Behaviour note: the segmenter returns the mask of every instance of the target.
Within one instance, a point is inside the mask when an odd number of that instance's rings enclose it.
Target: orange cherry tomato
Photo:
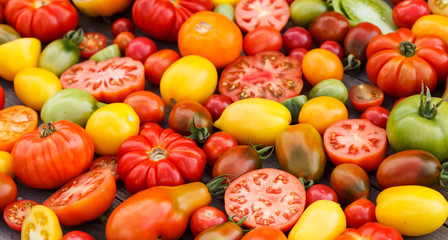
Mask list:
[[[302,68],[305,79],[313,86],[322,81],[328,79],[332,78],[342,80],[344,73],[343,65],[337,55],[330,51],[323,49],[317,48],[311,50],[307,53],[305,55],[302,62]]]

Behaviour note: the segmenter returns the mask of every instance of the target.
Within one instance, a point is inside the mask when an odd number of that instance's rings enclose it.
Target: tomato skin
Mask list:
[[[309,100],[310,99],[321,96],[326,96],[333,97],[339,100],[345,104],[347,102],[348,96],[348,91],[346,85],[341,81],[337,79],[328,79],[323,81],[322,81],[312,87],[307,96]]]
[[[4,212],[3,211],[7,205],[15,201],[17,197],[17,186],[13,179],[8,175],[3,173],[0,173],[0,212]]]
[[[390,112],[386,109],[380,106],[371,106],[364,111],[361,116],[361,119],[366,119],[370,121],[377,126],[385,129]]]
[[[286,1],[280,0],[269,1],[263,0],[239,0],[235,7],[235,18],[236,22],[241,29],[246,32],[250,32],[251,31],[258,26],[271,26],[280,31],[284,28],[290,16],[289,5]]]
[[[91,235],[85,232],[80,231],[76,230],[69,232],[63,236],[62,240],[95,240]]]
[[[225,222],[227,222],[227,218],[226,214],[217,208],[212,206],[205,206],[196,210],[193,214],[190,219],[190,229],[193,236],[196,236],[203,231],[207,229]]]
[[[305,79],[313,86],[322,81],[331,78],[342,80],[344,73],[342,64],[340,60],[337,55],[330,51],[323,49],[316,48],[309,51],[304,57],[302,63],[302,69]]]
[[[342,203],[349,204],[359,199],[364,198],[368,198],[370,193],[370,182],[369,178],[367,174],[362,168],[355,164],[351,163],[345,163],[335,167],[332,172],[330,178],[330,183],[332,188],[334,189],[338,196],[338,198]]]
[[[185,100],[179,102],[175,104],[170,113],[168,119],[168,124],[170,128],[184,136],[189,136],[194,132],[189,128],[193,128],[193,120],[194,118],[194,123],[197,128],[201,128],[205,127],[207,130],[206,132],[210,134],[214,132],[213,125],[213,121],[211,115],[206,108],[202,105],[194,101],[190,100]],[[198,136],[200,141],[205,140],[202,136]]]
[[[300,64],[301,67],[302,62],[304,57],[308,51],[307,49],[303,48],[296,48],[292,50],[289,54],[289,56],[294,58],[298,60]]]
[[[342,43],[346,34],[350,28],[350,24],[346,16],[340,13],[333,11],[326,11],[318,16],[312,20],[308,26],[308,30],[310,33],[314,42],[318,45],[320,45],[325,41],[332,40],[342,45]]]
[[[81,50],[80,54],[82,58],[88,59],[93,55],[102,49],[104,49],[107,45],[107,38],[104,34],[97,32],[86,32],[85,34],[84,32],[84,37],[80,45],[79,44],[79,49]]]
[[[260,26],[255,28],[246,34],[243,39],[243,50],[246,55],[254,55],[259,52],[267,51],[271,50],[272,51],[280,51],[282,47],[283,41],[282,35],[278,30],[271,26]]]
[[[73,4],[76,6],[79,11],[91,17],[100,17],[98,16],[107,17],[125,11],[129,7],[133,1],[131,0],[77,0],[73,0]]]
[[[11,154],[9,152],[3,151],[0,150],[0,173],[3,173],[8,175],[12,178],[14,179],[15,177],[15,175],[12,168]]]
[[[3,68],[0,68],[0,77],[8,81],[13,82],[15,75],[20,71],[25,68],[34,67],[38,67],[39,58],[41,50],[41,42],[36,38],[19,38],[0,45],[0,55],[5,57],[0,59],[0,64]]]
[[[225,222],[220,224],[206,230],[202,232],[194,238],[197,240],[219,239],[229,240],[240,240],[243,236],[243,232],[241,228],[237,223],[231,222]]]
[[[326,161],[326,156],[322,138],[318,131],[312,126],[308,124],[295,124],[287,127],[276,136],[275,149],[277,158],[282,170],[284,170],[294,175],[298,178],[302,178],[306,180],[311,180],[318,182],[323,177]]]
[[[34,205],[39,205],[39,203],[35,201],[27,199],[20,199],[22,200],[17,200],[12,202],[7,205],[6,206],[3,212],[3,217],[8,226],[14,230],[19,231],[21,231],[22,227],[22,224],[26,216]]]
[[[219,94],[214,94],[207,98],[203,105],[207,108],[210,113],[214,122],[215,121],[221,116],[224,109],[230,105],[233,101],[227,96]]]
[[[111,31],[113,36],[116,37],[119,33],[127,31],[128,32],[134,33],[135,31],[135,29],[133,23],[130,19],[126,18],[117,18],[113,23],[111,27]]]
[[[147,122],[151,122],[160,123],[163,119],[165,115],[166,107],[162,99],[156,94],[152,92],[148,91],[139,91],[129,94],[122,102],[131,106],[134,110],[138,116],[140,120],[140,124]]]
[[[325,12],[330,10],[330,6],[326,1],[320,0],[300,0],[296,1],[293,1],[290,6],[290,10],[291,18],[296,26],[300,26],[305,28],[309,26],[310,22],[315,18]]]
[[[180,54],[175,51],[170,49],[162,49],[152,54],[147,57],[144,63],[145,67],[145,75],[149,82],[156,85],[160,85],[161,77],[162,79],[163,74],[169,66],[180,58]]]
[[[354,86],[350,88],[349,93],[350,100],[355,109],[360,112],[364,112],[368,108],[374,106],[379,106],[383,104],[384,98],[384,94],[382,90],[374,85],[367,83],[363,83]]]
[[[17,140],[23,135],[34,130],[37,126],[38,120],[38,116],[36,111],[31,108],[21,105],[13,106],[0,110],[0,119],[4,124],[0,125],[0,133],[6,133],[3,135],[1,135],[2,142],[0,144],[0,151],[12,152],[11,151]],[[11,133],[5,130],[8,130],[14,128],[21,130],[16,132]]]
[[[0,24],[4,22],[4,9],[3,5],[0,4]]]
[[[306,208],[313,203],[319,200],[329,200],[333,201],[337,203],[339,202],[336,192],[330,187],[326,185],[320,184],[314,184],[314,185],[307,189],[306,192]]]
[[[131,42],[135,37],[135,36],[133,33],[125,31],[118,34],[114,39],[113,44],[117,44],[120,50],[121,55],[125,55],[126,48],[130,41]]]
[[[283,48],[287,54],[291,54],[289,53],[294,49],[299,48],[303,48],[310,51],[313,45],[313,41],[311,35],[307,29],[302,27],[297,26],[293,26],[293,27],[287,29],[283,35]]]
[[[363,66],[367,62],[366,51],[369,42],[374,37],[382,34],[381,30],[375,25],[371,23],[367,22],[364,22],[357,24],[351,28],[346,34],[344,38],[343,46],[345,58],[352,54],[354,58],[360,61]]]
[[[287,240],[287,239],[284,233],[278,229],[273,227],[267,226],[258,226],[246,233],[241,240],[263,240],[267,239],[274,240]]]
[[[347,227],[350,228],[358,228],[365,224],[365,223],[372,222],[376,222],[375,209],[376,207],[374,203],[368,199],[362,198],[351,203],[344,209],[344,213],[346,217],[347,223]]]
[[[238,145],[237,141],[236,140],[233,136],[226,132],[222,132],[220,131],[221,132],[216,132],[210,135],[210,136],[204,144],[202,148],[204,151],[206,155],[207,159],[207,165],[211,167],[213,167],[221,155],[229,149]]]
[[[125,51],[125,56],[130,57],[143,63],[145,62],[148,57],[149,56],[154,53],[158,51],[157,45],[150,38],[144,37],[137,37],[133,39],[127,44]]]
[[[357,229],[353,228],[348,228],[342,232],[340,236],[339,236],[334,240],[358,240],[362,239],[377,240],[403,240],[403,238],[399,232],[393,228],[385,226],[376,222],[370,222],[363,225]]]
[[[323,42],[322,43],[319,47],[321,49],[323,49],[328,50],[332,52],[341,60],[342,60],[344,55],[344,51],[342,47],[338,42],[331,40],[327,40]]]
[[[407,0],[399,3],[393,8],[392,16],[395,24],[398,28],[407,28],[411,29],[416,20],[421,17],[426,15],[430,15],[431,13],[430,7],[429,7],[427,2],[422,0]]]

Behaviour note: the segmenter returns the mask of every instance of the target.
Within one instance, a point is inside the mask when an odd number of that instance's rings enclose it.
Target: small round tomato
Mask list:
[[[344,55],[344,51],[342,46],[338,42],[331,40],[326,40],[318,47],[321,49],[323,49],[328,50],[332,52],[341,60],[343,59]]]
[[[289,6],[287,2],[283,0],[239,0],[235,8],[235,18],[236,22],[241,29],[246,32],[249,32],[259,26],[271,26],[280,31],[284,28],[290,16]]]
[[[372,84],[367,83],[363,83],[358,85],[351,87],[349,91],[349,97],[353,106],[354,106],[357,111],[361,112],[365,111],[368,107],[375,106],[380,106],[383,102],[384,98],[384,94],[382,90],[376,86]]]
[[[249,231],[249,232],[245,234],[241,240],[268,240],[266,239],[273,240],[287,240],[287,238],[284,233],[280,230],[274,227],[268,226],[257,226]]]
[[[325,40],[332,40],[342,44],[343,41],[346,34],[350,28],[350,24],[346,16],[340,13],[333,11],[326,11],[315,18],[311,21],[308,27],[308,30],[310,33],[314,42],[318,45],[322,44]]]
[[[342,80],[344,75],[344,71],[343,66],[340,60],[337,55],[330,51],[323,49],[316,48],[309,51],[304,57],[302,63],[302,69],[305,79],[313,86],[322,81],[331,78]]]
[[[243,50],[246,55],[254,55],[259,52],[268,51],[270,50],[275,51],[280,51],[282,47],[283,41],[280,31],[275,28],[271,26],[258,26],[246,34],[243,39]]]
[[[214,121],[215,121],[219,118],[226,107],[230,105],[233,101],[227,96],[219,94],[215,94],[206,99],[206,100],[203,105],[207,108],[212,116],[213,120]]]
[[[118,160],[116,155],[104,155],[95,159],[92,163],[89,169],[90,170],[92,170],[100,168],[105,168],[110,169],[114,177],[114,179],[116,182],[119,178],[117,171]]]
[[[323,136],[326,129],[332,124],[340,120],[348,118],[348,111],[344,103],[337,99],[333,97],[325,96],[320,96],[309,100],[304,104],[299,114],[298,123],[307,123],[315,127],[318,132]]]
[[[81,51],[80,53],[82,57],[87,59],[102,49],[104,49],[107,45],[107,38],[104,34],[97,32],[86,32],[80,45],[79,44],[79,48]]]
[[[341,81],[337,79],[329,79],[322,81],[315,85],[309,92],[307,96],[308,100],[319,96],[328,96],[333,97],[338,99],[345,104],[348,98],[348,91],[346,85]]]
[[[322,184],[315,184],[306,190],[306,204],[305,208],[309,206],[311,204],[319,200],[330,200],[335,202],[338,203],[338,197],[335,191],[330,187],[326,185]]]
[[[158,51],[157,45],[150,38],[144,37],[137,37],[133,39],[127,44],[125,51],[125,55],[141,62],[144,63],[149,56],[154,53]]]
[[[37,127],[38,121],[38,116],[36,111],[31,108],[21,105],[17,105],[1,110],[0,111],[0,122],[3,122],[0,126],[0,150],[3,151],[10,152],[16,142],[20,137],[26,133],[33,131]],[[10,129],[15,129],[15,131],[10,131]]]
[[[16,200],[17,196],[17,186],[13,179],[8,175],[3,173],[0,173],[0,212],[3,212],[4,209],[7,205]]]
[[[87,233],[82,231],[74,230],[75,231],[71,231],[64,235],[62,239],[60,240],[95,240],[91,235]]]
[[[194,212],[190,219],[190,227],[191,233],[195,236],[196,236],[201,232],[207,229],[220,224],[228,221],[227,215],[223,212],[217,208],[212,206],[206,206],[198,209]]]
[[[0,110],[4,108],[5,100],[5,96],[3,88],[0,86]]]
[[[34,205],[31,209],[25,218],[22,225],[21,235],[21,239],[52,239],[50,240],[62,239],[63,234],[58,218],[54,212],[54,211],[42,205]]]
[[[160,96],[152,92],[148,91],[139,91],[129,94],[123,101],[123,103],[127,104],[132,107],[138,116],[140,120],[140,124],[147,122],[151,122],[160,123],[163,119],[165,115],[166,108],[164,103]]]
[[[366,119],[370,121],[375,125],[382,128],[386,129],[387,122],[390,112],[386,109],[380,106],[370,106],[372,107],[368,107],[363,113],[362,112],[361,119]]]
[[[117,44],[120,50],[120,52],[123,56],[125,54],[126,48],[129,43],[135,38],[135,35],[133,33],[125,31],[118,34],[114,39],[113,44]]]
[[[395,24],[398,28],[411,28],[417,19],[423,16],[431,14],[431,10],[426,1],[422,0],[407,0],[399,3],[393,8],[392,14],[393,20]]]
[[[149,82],[156,85],[159,85],[162,77],[164,73],[169,66],[180,58],[180,54],[175,51],[170,49],[162,49],[148,56],[144,63],[145,69],[145,75]]]
[[[224,132],[216,132],[211,135],[210,136],[204,144],[202,148],[204,151],[207,157],[207,162],[208,166],[213,167],[216,162],[221,155],[229,149],[238,145],[237,141],[236,140],[233,136],[228,133]]]
[[[302,27],[297,26],[293,26],[293,27],[287,29],[283,35],[283,48],[288,55],[293,49],[299,48],[303,48],[307,50],[311,50],[313,43],[311,35],[308,30]]]
[[[126,32],[125,31],[129,32],[134,33],[135,29],[133,23],[130,19],[126,18],[117,18],[113,23],[111,27],[111,31],[113,36],[115,37],[122,32]]]
[[[6,206],[3,213],[3,217],[8,226],[13,229],[19,231],[22,229],[22,224],[25,218],[33,206],[38,205],[39,205],[39,203],[35,201],[27,199],[23,199],[12,202]]]
[[[330,184],[338,196],[338,198],[341,202],[345,204],[349,204],[359,199],[364,198],[369,198],[370,192],[370,182],[369,177],[363,169],[357,165],[352,163],[344,163],[335,167],[331,173],[330,178]]]
[[[4,151],[0,151],[0,173],[3,173],[8,175],[12,178],[16,177],[15,176],[12,166],[11,155],[9,152]]]
[[[302,63],[303,59],[306,54],[307,52],[308,54],[308,50],[304,48],[296,48],[292,50],[289,54],[289,56],[294,58],[298,60],[300,64],[301,67]]]
[[[200,142],[205,142],[206,140],[213,131],[213,120],[210,113],[204,106],[200,104],[195,101],[189,100],[185,100],[179,102],[175,104],[171,111],[169,115],[168,122],[169,127],[178,133],[184,136],[192,135],[191,137],[198,140]]]
[[[376,207],[374,203],[368,199],[362,198],[355,201],[350,204],[344,209],[344,213],[346,217],[347,223],[347,227],[350,228],[358,228],[368,222],[376,222],[375,209]]]

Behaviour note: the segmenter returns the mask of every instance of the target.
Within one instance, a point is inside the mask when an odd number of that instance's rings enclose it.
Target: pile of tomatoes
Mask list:
[[[448,217],[448,204],[444,188],[448,179],[443,161],[448,158],[448,109],[446,92],[442,95],[448,76],[448,11],[435,0],[407,0],[387,1],[389,8],[380,0],[332,0],[336,7],[323,0],[177,0],[173,3],[165,0],[0,0],[0,207],[7,225],[20,233],[22,239],[94,239],[88,232],[100,239],[291,239],[401,239],[405,236],[422,236],[440,229]],[[359,23],[352,11],[367,11],[380,19]],[[371,81],[365,84],[355,78],[363,76]],[[101,232],[91,226],[101,221]],[[353,6],[350,10],[338,11],[345,6]],[[395,29],[386,34],[383,29]]]

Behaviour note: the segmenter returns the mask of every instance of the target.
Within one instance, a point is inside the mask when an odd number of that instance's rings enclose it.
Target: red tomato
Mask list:
[[[178,37],[178,33],[181,26],[192,14],[201,11],[211,11],[213,7],[212,0],[178,0],[174,1],[158,0],[140,0],[135,2],[132,9],[132,16],[135,24],[144,32],[158,40],[173,42],[177,41]]]
[[[163,74],[169,66],[180,58],[180,54],[175,51],[170,49],[162,49],[152,54],[146,59],[144,63],[145,69],[145,75],[149,82],[156,85],[159,85]]]
[[[304,57],[308,51],[307,49],[303,48],[295,48],[297,49],[293,49],[289,54],[289,56],[294,58],[298,60],[301,66]]]
[[[364,111],[361,116],[361,119],[366,119],[370,121],[377,126],[385,129],[390,112],[386,109],[380,106],[371,106]]]
[[[213,120],[208,110],[202,105],[192,100],[184,100],[175,104],[170,113],[168,120],[168,124],[171,129],[184,136],[188,136],[192,134],[205,134],[193,139],[197,139],[201,142],[205,142],[209,135],[209,134],[213,133]],[[197,130],[201,132],[201,133],[196,132],[197,129],[193,130],[195,125],[199,129],[206,128],[202,130]]]
[[[283,232],[276,228],[268,226],[259,226],[252,229],[241,238],[241,240],[287,240],[287,238]]]
[[[238,145],[238,144],[236,140],[233,136],[228,133],[224,132],[216,132],[211,135],[210,136],[204,144],[202,148],[206,154],[208,166],[213,167],[220,156],[229,149]]]
[[[135,38],[135,36],[133,33],[125,31],[118,34],[114,39],[113,44],[117,44],[119,47],[121,54],[124,55],[127,46],[131,40]]]
[[[342,232],[340,236],[339,236],[334,240],[403,240],[402,235],[398,231],[391,227],[384,226],[379,223],[375,222],[370,222],[363,225],[357,229],[352,228],[348,228]]]
[[[382,90],[374,85],[366,83],[356,85],[350,88],[349,93],[349,97],[351,102],[357,111],[364,112],[368,108],[372,106],[380,106],[383,102],[384,98],[384,94]]]
[[[298,60],[291,57],[285,57],[281,52],[275,51],[267,51],[259,53],[254,56],[244,56],[240,57],[225,68],[222,73],[218,84],[220,93],[229,97],[235,102],[241,99],[252,98],[264,98],[280,102],[286,99],[299,95],[303,86],[302,74]]]
[[[369,121],[364,119],[345,119],[331,124],[326,130],[323,137],[326,151],[331,161],[336,165],[344,163],[353,163],[358,165],[368,172],[376,170],[385,157],[387,144],[386,134],[386,130],[376,126]]]
[[[219,118],[226,107],[230,105],[233,101],[227,96],[219,94],[214,94],[207,98],[203,105],[207,108],[210,113],[212,117],[213,121],[215,121]]]
[[[100,168],[106,168],[110,169],[114,177],[114,179],[116,182],[119,178],[117,171],[117,168],[118,160],[116,155],[104,155],[97,158],[93,161],[91,166],[90,166],[89,170],[92,170]]]
[[[223,212],[217,208],[210,206],[205,206],[196,210],[193,214],[190,219],[190,229],[193,235],[196,236],[201,232],[207,229],[220,224],[228,221],[227,215]]]
[[[149,56],[154,53],[158,51],[157,45],[150,39],[146,37],[137,37],[133,39],[127,44],[125,51],[125,56],[130,57],[143,63],[144,63]]]
[[[398,3],[393,9],[392,15],[394,23],[399,28],[411,28],[417,19],[423,16],[431,14],[431,11],[429,7],[427,2],[423,0],[407,0]]]
[[[243,39],[243,50],[246,55],[255,55],[256,53],[270,50],[275,51],[280,51],[282,47],[282,36],[279,30],[271,26],[258,26],[252,30],[247,33]]]
[[[261,168],[263,169],[254,170],[247,173],[234,180],[227,188],[225,194],[225,209],[228,215],[232,214],[234,220],[238,221],[247,216],[242,225],[250,228],[258,226],[271,226],[285,232],[292,228],[304,210],[305,204],[305,190],[302,183],[293,175],[287,172],[277,169],[269,168]]]
[[[46,43],[63,37],[68,31],[75,29],[78,24],[78,12],[69,0],[49,0],[45,1],[31,0],[23,0],[21,1],[11,1],[5,8],[5,16],[7,23],[16,29],[22,37],[34,37]]]
[[[371,201],[368,199],[362,198],[355,201],[350,204],[344,209],[344,213],[346,217],[347,225],[348,228],[358,228],[368,222],[376,222],[375,208],[376,208],[375,204]]]
[[[314,202],[320,200],[330,200],[335,202],[338,203],[338,198],[336,193],[331,187],[321,184],[315,184],[306,190],[306,206],[304,207],[307,207]]]
[[[17,196],[17,186],[13,179],[8,175],[3,173],[0,173],[0,213],[1,211],[2,213],[6,206],[16,200]]]
[[[79,88],[85,90],[94,96],[99,101],[103,101],[108,103],[117,102],[122,102],[130,93],[141,90],[144,90],[145,85],[144,66],[141,62],[134,60],[129,57],[116,57],[97,63],[93,60],[85,61],[74,65],[68,69],[59,77],[63,88]]]
[[[79,46],[81,52],[80,52],[82,57],[87,59],[99,51],[103,49],[107,46],[107,37],[103,34],[96,32],[86,32],[88,33],[84,33],[84,37],[82,42]]]
[[[64,235],[62,239],[60,240],[95,240],[91,235],[85,232],[80,231],[76,230],[72,231],[71,231]]]
[[[125,31],[129,32],[134,33],[135,29],[133,23],[130,19],[126,18],[117,18],[113,23],[111,29],[112,35],[115,37],[122,32],[126,32]]]
[[[331,51],[332,52],[341,60],[343,59],[344,55],[344,51],[342,47],[338,42],[331,40],[325,40],[319,47],[319,48]]]
[[[39,204],[38,202],[32,200],[26,199],[23,199],[12,202],[6,206],[3,212],[3,217],[8,226],[13,229],[21,232],[22,224],[26,216],[29,212],[32,207]]]
[[[73,179],[68,182],[46,200],[43,205],[54,211],[57,216],[60,223],[66,226],[75,226],[95,219],[102,215],[111,205],[115,198],[116,190],[116,184],[114,178],[110,169],[104,168],[91,170]]]
[[[335,167],[331,173],[330,178],[330,184],[338,196],[338,199],[343,203],[347,205],[359,199],[364,198],[369,198],[370,192],[370,182],[368,174],[359,166],[355,164],[351,163],[343,163]]]
[[[139,91],[129,94],[122,102],[131,106],[139,117],[141,125],[146,122],[151,122],[160,123],[163,119],[165,115],[166,108],[165,104],[160,96],[152,92],[148,91]]]
[[[5,100],[5,96],[3,88],[0,86],[0,110],[4,108]]]
[[[3,23],[4,21],[4,8],[0,3],[0,23]]]
[[[349,55],[353,55],[355,59],[359,60],[361,64],[365,64],[367,60],[366,54],[366,50],[369,42],[374,37],[382,34],[381,30],[375,25],[371,23],[367,22],[362,22],[352,27],[345,35],[343,48],[345,53],[345,57],[348,57]]]
[[[313,41],[311,35],[308,30],[302,27],[297,26],[293,26],[293,27],[287,29],[283,35],[283,48],[288,55],[293,49],[299,48],[303,48],[307,50],[311,49],[313,45]]]
[[[271,26],[280,31],[284,28],[290,16],[290,12],[289,5],[285,0],[239,0],[235,8],[235,18],[236,22],[241,29],[246,32],[250,32],[257,27],[262,26]]]
[[[312,20],[308,26],[308,30],[310,33],[314,42],[318,45],[322,44],[325,40],[332,40],[342,44],[345,36],[347,32],[348,32],[350,28],[350,24],[346,16],[340,13],[333,11],[326,11],[318,16]]]

